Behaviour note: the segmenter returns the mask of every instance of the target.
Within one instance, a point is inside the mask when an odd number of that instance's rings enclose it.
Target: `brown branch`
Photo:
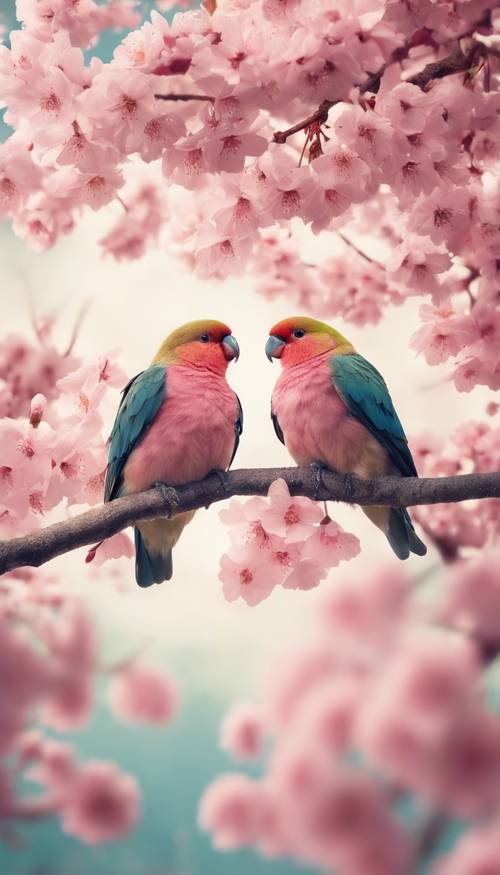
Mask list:
[[[347,246],[351,248],[360,256],[368,262],[377,266],[382,267],[382,265],[377,261],[369,256],[357,246],[347,237],[340,231],[336,230],[337,235]]]
[[[413,37],[394,50],[387,61],[373,74],[369,75],[365,82],[360,84],[358,87],[360,94],[364,94],[367,92],[378,93],[382,77],[388,67],[394,63],[401,62],[407,57],[410,50],[414,46]]]
[[[474,40],[466,52],[463,52],[459,44],[448,56],[437,61],[429,63],[421,72],[412,77],[407,81],[423,89],[427,86],[430,81],[466,71],[473,67],[479,58],[483,58],[487,52],[486,46],[480,42]]]
[[[314,124],[318,124],[323,125],[327,123],[329,110],[338,103],[342,102],[340,98],[334,101],[328,100],[324,100],[316,111],[305,119],[284,131],[276,131],[273,136],[273,141],[279,144],[284,144],[288,137]]]
[[[90,299],[86,299],[82,304],[78,312],[69,341],[63,356],[68,357],[72,352],[76,342],[78,339],[83,321],[86,317],[91,305]]]
[[[201,508],[237,495],[266,495],[269,487],[276,479],[283,478],[287,483],[291,494],[305,496],[317,500],[332,500],[371,506],[381,505],[403,507],[486,498],[500,498],[500,472],[463,475],[439,478],[412,478],[390,477],[368,480],[323,471],[320,485],[314,468],[298,468],[244,469],[229,472],[223,477],[213,474],[201,481],[163,490],[157,487],[144,492],[124,497],[84,513],[74,518],[50,526],[37,532],[0,543],[0,575],[21,566],[39,566],[56,557],[79,547],[96,543],[142,520],[173,516],[178,513]]]
[[[189,101],[193,100],[214,102],[215,98],[211,96],[207,95],[187,93],[188,94],[173,93],[161,94],[157,93],[153,95],[157,100],[174,101]]]
[[[428,64],[422,71],[407,81],[418,86],[423,89],[431,80],[466,71],[472,67],[479,57],[484,58],[488,53],[495,54],[483,43],[474,40],[465,54],[459,45],[445,58]],[[327,124],[329,110],[343,100],[323,100],[316,112],[284,131],[276,131],[273,137],[273,141],[279,144],[285,143],[289,136],[302,130],[314,123]],[[410,39],[392,53],[389,59],[374,74],[370,74],[364,82],[356,85],[361,95],[367,92],[377,93],[385,70],[393,63],[403,61],[407,56],[414,43]],[[458,38],[459,40],[473,32],[480,24]]]

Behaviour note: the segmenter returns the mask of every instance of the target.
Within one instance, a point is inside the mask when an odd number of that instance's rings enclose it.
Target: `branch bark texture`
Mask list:
[[[223,477],[219,474],[212,474],[203,480],[174,488],[163,489],[156,487],[147,491],[124,497],[28,535],[0,542],[0,574],[25,566],[39,566],[56,557],[80,547],[94,544],[142,520],[160,517],[170,517],[182,512],[197,509],[236,496],[266,495],[271,482],[282,477],[288,485],[291,495],[299,495],[322,501],[328,500],[374,506],[379,505],[402,507],[464,501],[469,499],[500,498],[500,472],[437,478],[412,478],[390,477],[368,480],[323,471],[319,485],[316,471],[311,468],[267,468],[263,469],[242,469],[229,472]]]

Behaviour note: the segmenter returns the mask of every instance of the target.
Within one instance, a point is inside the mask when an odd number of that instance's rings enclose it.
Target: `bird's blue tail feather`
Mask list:
[[[409,558],[410,552],[420,556],[426,555],[427,549],[416,533],[409,515],[405,508],[391,508],[389,516],[389,524],[387,534],[388,540],[394,552],[402,560]]]
[[[173,572],[172,559],[172,549],[167,549],[161,553],[153,553],[148,551],[145,544],[139,529],[135,528],[134,531],[135,537],[136,559],[135,568],[136,580],[139,586],[144,587],[148,587],[155,583],[160,583],[166,580],[170,580]]]

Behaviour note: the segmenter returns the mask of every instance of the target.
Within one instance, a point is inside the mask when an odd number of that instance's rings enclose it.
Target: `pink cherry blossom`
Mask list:
[[[68,668],[62,667],[54,679],[52,691],[46,701],[42,711],[42,719],[44,723],[60,731],[65,732],[81,728],[86,725],[90,717],[93,704],[91,682],[87,673],[83,671],[77,671],[73,665]]]
[[[262,791],[258,785],[243,775],[227,774],[219,777],[205,793],[200,803],[199,822],[201,827],[213,833],[215,847],[223,849],[236,848],[251,844],[257,839],[259,831]]]
[[[472,816],[496,811],[500,786],[500,763],[498,753],[498,740],[500,729],[500,718],[489,711],[473,706],[441,740],[434,752],[431,785],[431,791],[438,800],[460,816]]]
[[[223,591],[226,599],[231,602],[240,597],[250,606],[254,606],[269,596],[274,587],[281,581],[282,573],[278,564],[272,562],[266,554],[258,556],[253,548],[233,546],[228,553],[221,558],[219,578],[223,584]]]
[[[282,480],[276,480],[269,488],[268,495],[270,499],[269,508],[263,512],[261,517],[264,529],[271,534],[286,537],[288,543],[302,540],[310,534],[314,525],[322,520],[323,514],[319,505],[306,498],[300,497],[291,498],[287,484]]]
[[[298,731],[306,737],[314,740],[314,744],[324,749],[330,755],[337,756],[349,750],[354,741],[353,734],[356,715],[360,698],[363,694],[364,681],[360,678],[353,677],[340,677],[315,685],[309,694],[304,695],[297,715]]]
[[[320,521],[320,525],[308,539],[305,546],[305,555],[316,560],[325,567],[335,567],[343,560],[349,560],[358,555],[361,549],[359,541],[356,536],[346,532],[334,521],[329,518],[325,518]]]
[[[446,610],[446,615],[454,626],[468,633],[485,645],[496,645],[500,635],[500,580],[498,574],[498,553],[487,553],[471,561],[464,561],[454,565],[448,576],[447,587],[448,596]],[[499,604],[499,611],[495,608]]]
[[[46,786],[55,798],[63,800],[72,790],[72,786],[77,773],[77,761],[72,747],[68,744],[50,739],[42,739],[40,746],[40,752],[35,765],[31,767],[28,774],[30,779]]]
[[[256,604],[268,596],[276,585],[281,584],[284,588],[307,590],[315,588],[327,575],[329,569],[359,553],[359,541],[325,516],[318,503],[303,497],[291,497],[285,481],[277,480],[268,488],[268,502],[260,498],[253,498],[243,504],[233,499],[228,509],[220,513],[221,520],[229,525],[233,544],[228,553],[222,557],[220,574],[226,598],[232,602],[240,595],[250,605]]]
[[[93,761],[80,768],[72,783],[71,794],[66,798],[62,813],[62,827],[64,831],[88,844],[94,845],[117,840],[128,834],[135,827],[140,811],[140,794],[134,779],[123,773],[114,765],[98,761]]]
[[[173,683],[165,673],[154,667],[134,662],[117,672],[110,684],[109,695],[113,711],[119,719],[131,723],[148,723],[154,725],[161,725],[171,721],[177,711],[179,703],[179,698],[177,690]]]
[[[119,558],[125,556],[130,558],[134,556],[134,548],[131,540],[129,536],[123,532],[119,532],[98,545],[97,548],[91,549],[87,555],[86,562],[93,561],[95,566],[99,566],[108,560]]]
[[[419,352],[423,351],[427,362],[432,365],[442,363],[452,356],[456,356],[471,340],[473,336],[472,327],[467,317],[456,312],[445,304],[438,309],[425,305],[421,309],[420,313],[425,324],[412,339],[411,346]]]
[[[494,875],[500,853],[500,834],[498,830],[498,824],[494,824],[490,827],[478,828],[468,833],[460,839],[454,848],[444,858],[437,861],[432,870],[432,875]]]
[[[262,752],[264,726],[261,711],[251,704],[242,703],[235,706],[225,717],[220,730],[220,743],[222,748],[238,758],[245,759],[251,759],[259,756]]]

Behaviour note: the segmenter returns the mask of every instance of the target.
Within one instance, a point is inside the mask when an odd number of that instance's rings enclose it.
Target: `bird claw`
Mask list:
[[[207,476],[213,475],[217,477],[222,486],[224,493],[228,492],[227,476],[227,472],[220,469],[215,468],[211,470]],[[208,504],[204,507],[207,509],[211,506]]]
[[[218,478],[223,488],[224,492],[227,492],[228,487],[227,480],[227,472],[220,469],[215,468],[210,471],[208,476],[214,475]]]
[[[167,506],[167,511],[165,515],[168,519],[172,516],[175,509],[179,502],[179,498],[176,489],[170,486],[163,481],[155,481],[154,487],[158,488],[164,501]]]
[[[346,473],[344,476],[345,502],[352,504],[353,503],[352,498],[353,493],[354,489],[354,479],[352,474]]]
[[[323,462],[315,461],[310,464],[310,466],[313,470],[314,474],[314,479],[315,487],[314,491],[315,499],[317,500],[322,487],[326,486],[323,481],[323,472],[327,470],[327,466]]]

